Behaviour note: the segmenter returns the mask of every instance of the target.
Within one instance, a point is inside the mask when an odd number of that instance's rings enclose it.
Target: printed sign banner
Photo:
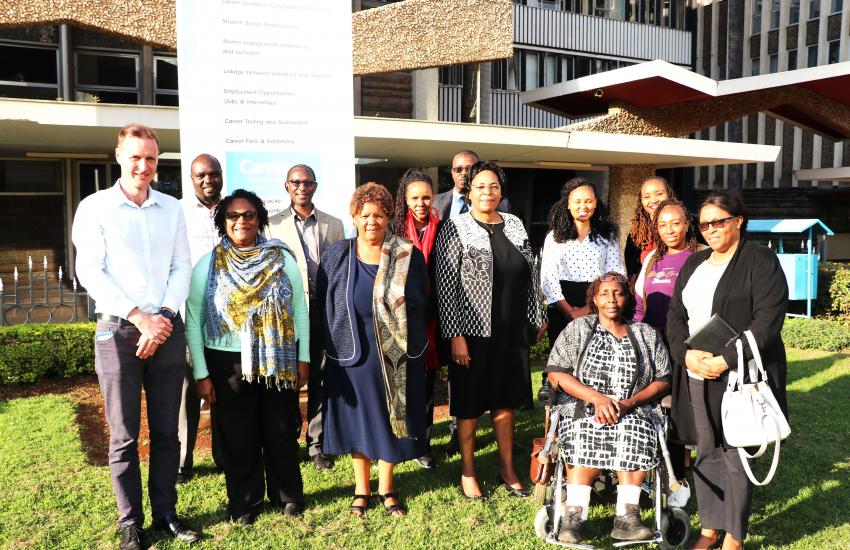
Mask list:
[[[177,0],[178,59],[183,196],[193,195],[189,164],[200,153],[210,153],[222,163],[225,193],[242,187],[258,193],[272,214],[286,208],[290,202],[284,186],[287,171],[295,164],[307,164],[314,170],[319,184],[314,201],[318,208],[340,218],[349,225],[348,203],[354,186],[353,101],[350,2],[304,0]]]

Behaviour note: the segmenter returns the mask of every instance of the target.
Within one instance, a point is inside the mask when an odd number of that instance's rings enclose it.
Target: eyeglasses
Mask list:
[[[232,221],[237,221],[240,217],[244,217],[245,221],[254,221],[258,215],[257,211],[251,210],[242,212],[234,211],[229,211],[225,213],[225,219]]]
[[[500,190],[501,186],[498,184],[494,184],[490,185],[481,185],[471,186],[471,189],[479,193],[484,193],[485,191],[489,192],[494,193]]]
[[[703,232],[707,231],[710,227],[713,228],[720,229],[724,227],[726,223],[738,217],[739,216],[729,216],[727,217],[718,219],[710,221],[704,222],[699,222],[699,229]]]
[[[456,166],[451,168],[451,171],[456,174],[461,174],[466,173],[470,170],[471,166]]]
[[[296,188],[301,187],[309,188],[317,185],[318,182],[315,180],[288,180],[288,184]]]

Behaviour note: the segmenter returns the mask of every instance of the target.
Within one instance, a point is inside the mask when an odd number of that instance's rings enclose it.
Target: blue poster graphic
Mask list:
[[[225,171],[225,188],[228,193],[240,188],[255,192],[263,201],[270,214],[274,214],[288,207],[290,200],[284,184],[288,170],[296,164],[306,164],[314,170],[317,181],[321,181],[322,166],[320,153],[288,152],[273,153],[269,152],[228,152],[226,156]]]

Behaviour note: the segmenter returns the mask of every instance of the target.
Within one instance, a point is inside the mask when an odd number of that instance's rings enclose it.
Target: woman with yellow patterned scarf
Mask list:
[[[251,524],[261,509],[266,490],[273,505],[289,516],[301,515],[304,507],[303,487],[298,460],[298,438],[302,423],[298,402],[298,391],[308,379],[309,359],[309,317],[299,270],[292,252],[279,239],[266,240],[259,232],[268,225],[268,213],[261,199],[252,192],[239,189],[220,201],[215,213],[214,222],[222,238],[219,244],[197,263],[192,275],[186,320],[186,334],[199,396],[211,403],[213,423],[221,440],[230,520]]]

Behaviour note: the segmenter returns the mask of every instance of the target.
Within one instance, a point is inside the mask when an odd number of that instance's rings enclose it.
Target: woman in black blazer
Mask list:
[[[742,548],[748,525],[753,487],[743,469],[738,453],[727,445],[723,436],[720,415],[721,400],[727,383],[729,369],[737,368],[737,351],[733,340],[718,357],[702,350],[689,349],[684,341],[715,312],[740,333],[750,329],[758,345],[771,388],[786,416],[786,358],[781,332],[787,307],[788,287],[777,257],[771,249],[744,239],[747,221],[745,206],[738,196],[724,191],[710,193],[699,209],[699,228],[710,248],[694,253],[686,262],[679,273],[667,320],[667,332],[671,354],[676,366],[673,371],[673,403],[672,418],[679,436],[685,443],[696,444],[698,449],[694,475],[702,532],[693,548],[707,548],[719,539],[721,531],[725,531],[723,550]],[[754,353],[744,341],[744,358],[750,360]]]

